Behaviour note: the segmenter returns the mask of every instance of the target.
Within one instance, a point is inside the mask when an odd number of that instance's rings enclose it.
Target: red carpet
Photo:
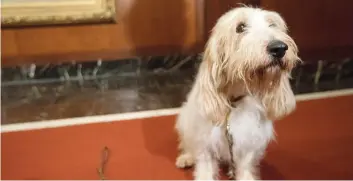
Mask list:
[[[192,170],[179,170],[174,165],[176,154],[177,137],[173,130],[175,116],[162,117],[120,122],[94,124],[60,128],[18,132],[2,133],[1,154],[2,158],[1,179],[99,179],[96,169],[100,164],[101,151],[105,145],[111,150],[105,172],[106,179],[188,179],[192,179]],[[277,142],[270,145],[265,159],[261,165],[262,179],[353,179],[353,96],[341,97],[303,102],[299,102],[297,111],[287,118],[276,123]]]

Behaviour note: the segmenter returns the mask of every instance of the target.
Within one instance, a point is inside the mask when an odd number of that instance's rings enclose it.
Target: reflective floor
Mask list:
[[[177,153],[177,137],[173,129],[175,116],[158,117],[106,123],[91,124],[57,128],[7,133],[2,133],[1,169],[2,179],[16,179],[20,180],[29,179],[100,179],[96,169],[100,166],[102,149],[107,146],[109,150],[109,156],[106,163],[104,176],[108,179],[137,180],[153,180],[178,179],[183,180],[192,179],[192,169],[186,170],[177,169],[174,164]],[[265,158],[260,166],[262,178],[272,180],[294,179],[299,180],[341,180],[345,179],[352,180],[353,176],[353,95],[339,97],[310,100],[299,102],[297,110],[287,118],[276,122],[275,127],[277,134],[277,141],[270,144]],[[222,173],[222,179],[228,179]],[[88,104],[82,101],[81,105]]]

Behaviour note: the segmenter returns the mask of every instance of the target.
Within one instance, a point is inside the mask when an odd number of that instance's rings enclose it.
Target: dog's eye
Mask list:
[[[245,31],[245,29],[246,25],[244,23],[240,23],[240,25],[239,23],[236,29],[236,32],[239,33],[241,33]]]
[[[268,26],[270,27],[276,27],[277,25],[273,23]]]

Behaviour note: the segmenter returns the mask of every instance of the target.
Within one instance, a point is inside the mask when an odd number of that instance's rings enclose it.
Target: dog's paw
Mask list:
[[[231,169],[229,169],[227,173],[227,175],[230,179],[234,179],[235,177],[235,172]]]
[[[257,178],[257,176],[248,171],[246,171],[242,172],[241,175],[240,173],[238,177],[238,174],[236,180],[259,180],[259,178]]]
[[[195,180],[201,180],[205,181],[206,180],[211,181],[215,180],[214,177],[214,175],[212,173],[208,172],[204,172],[202,173],[196,173],[195,178]]]
[[[176,167],[181,168],[185,168],[190,167],[194,165],[194,159],[191,154],[181,154],[181,156],[180,154],[176,160]]]

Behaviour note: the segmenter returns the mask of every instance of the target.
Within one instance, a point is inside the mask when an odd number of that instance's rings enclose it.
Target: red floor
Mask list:
[[[96,168],[99,167],[101,151],[105,145],[110,148],[110,156],[106,168],[105,175],[107,179],[192,179],[191,169],[187,171],[177,169],[174,165],[176,154],[177,137],[173,130],[174,116],[129,121],[113,122],[42,130],[6,133],[2,134],[1,152],[2,160],[1,174],[2,179],[99,179]],[[299,102],[297,111],[289,117],[276,123],[277,143],[272,143],[269,148],[266,157],[261,166],[262,179],[353,179],[353,96],[340,97],[321,100]]]

